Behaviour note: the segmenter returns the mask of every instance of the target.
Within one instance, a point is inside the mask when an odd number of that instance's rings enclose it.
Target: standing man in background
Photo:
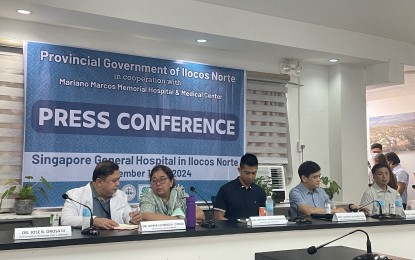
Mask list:
[[[374,180],[373,179],[373,175],[371,171],[371,169],[374,165],[376,162],[374,161],[374,157],[379,154],[381,154],[383,153],[382,144],[378,143],[373,143],[371,146],[370,150],[371,154],[371,158],[368,161],[368,168],[369,166],[368,173],[368,185],[371,186]]]
[[[230,219],[234,220],[239,219],[243,219],[259,215],[259,207],[264,207],[265,205],[266,195],[263,189],[254,183],[254,182],[258,168],[258,158],[254,155],[248,153],[241,157],[240,164],[238,168],[239,176],[234,180],[229,182],[221,187],[218,192],[214,204],[214,216],[215,220],[223,220]]]

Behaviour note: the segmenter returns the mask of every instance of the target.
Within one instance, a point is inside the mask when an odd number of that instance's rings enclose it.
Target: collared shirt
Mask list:
[[[390,205],[395,204],[395,200],[400,196],[398,192],[394,189],[388,186],[387,185],[387,190],[385,191],[375,183],[373,183],[373,185],[366,190],[362,196],[360,205],[365,206],[370,210],[372,214],[378,214],[378,203],[374,202],[376,200],[383,200],[384,202],[384,206],[382,206],[383,210],[383,213],[389,213],[389,209]]]
[[[93,215],[100,218],[106,218],[111,219],[110,200],[112,198],[107,198],[104,200],[101,199],[98,194],[96,190],[92,184],[92,181],[90,184],[92,192],[93,202]]]
[[[214,202],[214,209],[220,211],[225,212],[225,218],[235,220],[241,218],[248,218],[252,216],[259,216],[259,207],[264,207],[265,205],[266,195],[264,190],[253,182],[249,188],[244,187],[241,183],[239,177],[234,180],[227,183],[220,188]]]
[[[302,183],[300,183],[290,191],[289,195],[290,207],[290,214],[293,219],[299,215],[298,208],[303,204],[313,207],[320,208],[324,208],[326,202],[332,204],[332,203],[325,191],[319,187],[314,190],[315,191],[311,191]]]
[[[407,191],[409,180],[409,175],[401,165],[402,164],[399,164],[392,169],[392,170],[395,175],[398,182],[405,183],[406,185],[406,187],[401,196],[402,198],[402,202],[406,204],[407,202]]]

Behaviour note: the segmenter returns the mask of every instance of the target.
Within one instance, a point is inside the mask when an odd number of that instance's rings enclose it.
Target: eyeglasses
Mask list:
[[[165,184],[168,178],[162,177],[164,178],[156,179],[151,179],[151,185],[157,185],[157,183],[160,183],[161,185]]]

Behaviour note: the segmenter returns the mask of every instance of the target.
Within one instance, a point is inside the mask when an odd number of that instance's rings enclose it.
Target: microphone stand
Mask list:
[[[62,197],[64,200],[68,199],[87,208],[90,212],[90,225],[89,227],[82,230],[81,233],[81,234],[98,235],[99,233],[99,229],[94,226],[93,225],[93,217],[91,208],[86,205],[74,200],[67,195],[68,194],[63,194]]]
[[[383,213],[382,207],[381,203],[377,200],[373,200],[378,203],[379,209],[379,214],[372,215],[371,217],[377,219],[387,219],[387,216],[384,214]]]
[[[212,218],[212,212],[211,208],[206,199],[199,194],[196,190],[195,187],[191,186],[190,189],[191,191],[195,193],[205,202],[208,207],[208,221],[202,221],[204,222],[200,225],[203,227],[208,227],[208,229],[211,229],[216,227],[216,225],[213,221]]]
[[[376,200],[372,200],[372,201],[358,208],[358,212],[359,211],[363,208],[375,202],[377,202],[379,207],[379,214],[375,214],[371,216],[372,218],[379,219],[385,219],[389,218],[384,214],[383,215],[382,207],[380,202]]]
[[[367,252],[364,254],[354,257],[353,260],[375,260],[379,259],[379,255],[375,254],[372,253],[371,243],[369,237],[368,233],[363,230],[359,229],[357,229],[344,235],[326,243],[321,245],[317,247],[313,246],[308,248],[307,251],[310,255],[316,253],[318,249],[319,249],[325,246],[352,234],[358,231],[363,233],[366,234],[367,240],[366,244],[367,248]]]

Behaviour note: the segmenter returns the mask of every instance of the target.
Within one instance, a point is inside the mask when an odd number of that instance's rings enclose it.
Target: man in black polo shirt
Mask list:
[[[259,216],[259,207],[264,207],[265,205],[266,195],[263,189],[254,183],[254,182],[258,168],[258,158],[254,155],[248,153],[241,157],[240,164],[238,168],[239,176],[234,180],[227,183],[220,188],[214,202],[214,216],[215,220],[223,220],[230,219],[234,220],[239,218],[244,219],[253,216]]]

